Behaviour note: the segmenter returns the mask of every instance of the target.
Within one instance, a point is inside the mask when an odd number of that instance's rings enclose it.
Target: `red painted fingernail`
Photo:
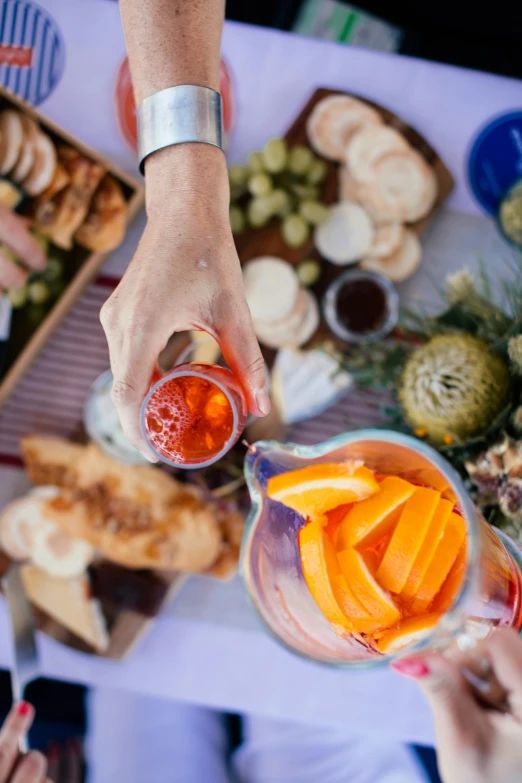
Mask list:
[[[430,671],[428,666],[424,662],[417,660],[411,660],[405,659],[392,663],[391,666],[398,672],[403,675],[417,679],[423,678],[428,675]]]
[[[31,709],[31,705],[29,703],[25,702],[20,702],[17,708],[17,711],[20,716],[24,716],[28,715]]]

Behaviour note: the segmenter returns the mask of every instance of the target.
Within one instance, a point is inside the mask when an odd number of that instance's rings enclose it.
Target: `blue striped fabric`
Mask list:
[[[65,47],[63,38],[57,25],[49,13],[35,3],[28,0],[0,0],[0,84],[36,106],[49,96],[61,78],[65,63]],[[31,51],[31,62],[29,66],[9,62],[9,53],[18,50]]]

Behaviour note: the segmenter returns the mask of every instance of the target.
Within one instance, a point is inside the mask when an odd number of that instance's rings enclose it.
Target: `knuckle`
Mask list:
[[[110,298],[102,307],[100,311],[100,321],[103,327],[106,332],[114,332],[117,327],[117,317],[115,309]]]
[[[259,354],[245,366],[245,371],[251,375],[264,374],[265,370],[265,365],[264,360],[261,354]]]
[[[131,380],[115,380],[113,384],[111,396],[113,401],[116,405],[126,405],[135,400],[137,393],[137,389]]]

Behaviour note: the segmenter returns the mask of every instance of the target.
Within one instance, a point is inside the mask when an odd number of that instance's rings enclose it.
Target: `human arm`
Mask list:
[[[266,391],[264,365],[254,333],[244,295],[240,267],[229,224],[229,189],[225,157],[220,149],[203,143],[186,143],[165,148],[149,156],[145,162],[147,225],[135,255],[121,283],[102,310],[102,323],[107,335],[115,383],[113,395],[125,432],[135,446],[147,455],[148,451],[140,431],[139,412],[158,356],[172,333],[189,329],[205,331],[216,338],[230,367],[242,383],[251,413],[261,415],[268,412],[270,405]],[[219,89],[220,44],[224,13],[224,0],[120,0],[121,8],[137,104],[160,89],[181,84],[194,84]]]

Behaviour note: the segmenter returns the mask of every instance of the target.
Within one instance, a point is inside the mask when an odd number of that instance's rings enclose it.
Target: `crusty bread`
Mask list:
[[[204,571],[216,561],[222,550],[223,532],[217,509],[204,501],[196,488],[182,484],[161,470],[153,467],[121,465],[103,454],[95,445],[75,446],[55,438],[31,436],[22,439],[22,449],[30,477],[35,484],[48,483],[52,473],[54,483],[61,487],[60,497],[47,501],[45,514],[72,536],[88,541],[107,558],[130,568],[154,568],[189,571]]]

